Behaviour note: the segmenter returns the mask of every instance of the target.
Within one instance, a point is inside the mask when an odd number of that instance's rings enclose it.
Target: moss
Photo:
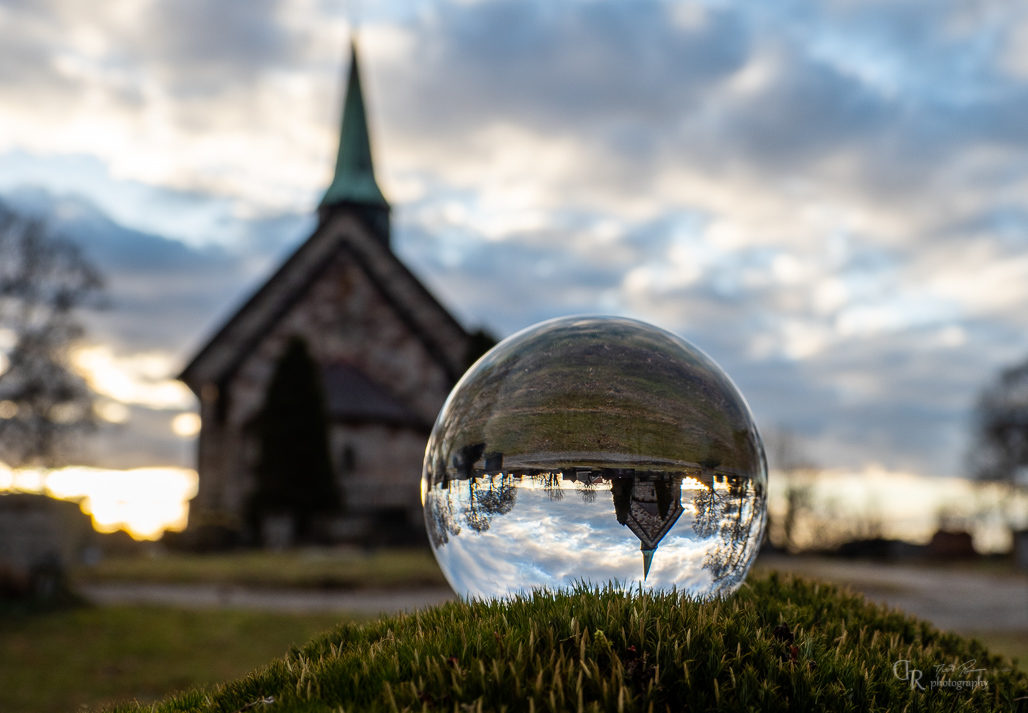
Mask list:
[[[732,597],[701,604],[675,595],[582,590],[563,594],[542,593],[505,602],[479,603],[460,602],[362,625],[348,624],[326,633],[249,676],[206,692],[194,691],[149,707],[122,706],[115,711],[285,711],[500,710],[691,711],[724,710],[811,711],[929,711],[1016,710],[1016,699],[1028,693],[1028,679],[975,641],[939,631],[930,625],[831,587],[772,573],[752,580]],[[958,666],[974,659],[989,685],[976,690],[943,688],[913,689],[892,671],[900,659],[924,672],[927,685],[939,666]]]

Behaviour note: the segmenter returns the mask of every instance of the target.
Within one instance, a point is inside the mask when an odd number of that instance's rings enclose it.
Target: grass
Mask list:
[[[352,550],[311,550],[285,552],[249,551],[215,554],[184,554],[172,553],[149,557],[111,557],[92,567],[82,568],[73,573],[73,580],[80,582],[125,582],[232,585],[259,588],[318,588],[363,589],[448,586],[433,555],[428,549],[384,550],[368,553]]]
[[[702,604],[667,594],[626,595],[613,591],[546,594],[499,603],[456,602],[411,615],[386,618],[368,624],[344,624],[245,677],[211,689],[196,689],[151,706],[122,705],[112,711],[184,712],[293,711],[671,711],[754,710],[779,711],[967,711],[1016,710],[1028,692],[1028,677],[972,640],[948,633],[830,586],[772,573],[754,577],[733,597]],[[959,666],[974,659],[988,685],[975,690],[932,687],[930,681],[968,678],[957,673],[938,675],[936,666]],[[894,676],[894,664],[902,659],[924,673],[925,692]]]
[[[340,624],[340,615],[296,615],[230,611],[196,611],[137,607],[99,608],[81,607],[0,620],[0,710],[15,713],[52,713],[91,710],[123,700],[155,701],[179,690],[203,686],[238,677],[286,651],[293,644],[305,642],[319,632]]]
[[[1028,634],[1023,632],[1011,633],[988,631],[973,636],[983,642],[992,652],[1017,661],[1021,670],[1028,673]]]

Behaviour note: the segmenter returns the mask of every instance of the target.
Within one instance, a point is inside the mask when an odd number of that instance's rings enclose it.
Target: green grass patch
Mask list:
[[[971,711],[1016,710],[1020,696],[1028,696],[1028,677],[972,639],[942,633],[930,625],[876,605],[831,586],[774,574],[754,577],[733,597],[702,604],[668,594],[625,595],[614,591],[543,594],[507,602],[483,603],[456,602],[414,614],[340,626],[246,677],[213,689],[188,692],[150,707],[120,706],[117,712],[236,711],[536,711]],[[931,686],[932,682],[979,677],[959,671],[964,665],[981,670],[986,686],[975,689]],[[922,670],[923,691],[894,676],[894,665],[905,659],[907,669]]]
[[[15,713],[56,713],[91,710],[123,700],[155,701],[177,691],[236,678],[286,651],[291,645],[307,641],[317,633],[340,623],[339,614],[295,615],[237,611],[200,611],[137,607],[79,608],[0,619],[0,710]]]
[[[369,553],[353,550],[325,549],[311,549],[285,552],[249,551],[212,554],[183,554],[173,553],[148,557],[111,557],[92,567],[82,568],[73,573],[73,580],[81,582],[125,582],[233,585],[260,588],[322,588],[359,589],[448,586],[432,553],[428,549],[382,550]]]

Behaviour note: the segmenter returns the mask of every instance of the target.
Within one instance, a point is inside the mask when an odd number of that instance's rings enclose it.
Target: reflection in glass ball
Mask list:
[[[457,384],[436,420],[426,453],[422,483],[426,523],[433,550],[449,582],[461,596],[485,598],[581,584],[672,589],[703,599],[733,591],[742,582],[758,550],[765,526],[767,471],[762,444],[743,396],[716,363],[686,341],[641,321],[609,317],[569,317],[544,322],[507,338],[479,360]]]

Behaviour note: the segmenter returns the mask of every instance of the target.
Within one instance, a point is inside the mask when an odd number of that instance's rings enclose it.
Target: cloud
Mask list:
[[[173,378],[180,367],[170,355],[161,352],[139,353],[124,357],[116,357],[108,344],[90,347],[79,347],[72,355],[72,362],[75,368],[86,377],[87,383],[98,394],[109,397],[121,404],[137,404],[156,409],[185,409],[194,406],[194,399],[188,387]]]
[[[0,47],[0,66],[10,70],[0,76],[0,151],[19,149],[42,155],[78,153],[98,156],[118,178],[231,197],[265,213],[310,206],[330,167],[336,106],[323,97],[337,93],[342,24],[313,21],[295,8],[306,4],[302,0],[210,3],[188,2],[127,3],[111,0],[86,6],[66,0],[0,4],[0,28],[11,41]],[[335,50],[331,63],[311,56],[329,42]],[[262,189],[253,180],[262,173],[267,181]]]
[[[230,312],[284,257],[309,226],[310,219],[289,214],[246,222],[237,220],[228,229],[237,238],[227,247],[212,245],[193,246],[178,240],[126,228],[113,221],[89,201],[79,196],[57,196],[35,189],[9,192],[4,198],[18,209],[45,218],[56,233],[80,245],[85,255],[105,277],[104,307],[84,315],[93,340],[107,344],[113,352],[111,358],[154,353],[168,354],[172,360],[183,360]],[[176,207],[175,194],[164,199]]]
[[[180,0],[176,2],[151,3],[141,17],[142,33],[134,35],[136,53],[172,75],[176,92],[191,97],[207,93],[227,90],[231,85],[254,80],[263,71],[288,63],[299,51],[299,38],[280,23],[279,14],[284,3],[277,0],[224,0],[215,5],[199,0]]]
[[[930,241],[950,223],[970,219],[992,201],[999,173],[1007,186],[1016,167],[1008,149],[1024,146],[1024,138],[998,129],[996,122],[1020,124],[1026,87],[1009,80],[983,42],[995,28],[949,30],[950,17],[925,17],[923,8],[908,4],[889,11],[803,10],[792,4],[777,12],[722,5],[696,26],[675,25],[672,4],[564,3],[543,7],[533,3],[492,2],[469,5],[443,4],[431,20],[408,28],[408,50],[385,57],[371,73],[388,92],[381,92],[390,144],[403,146],[402,170],[414,174],[432,165],[431,175],[483,196],[499,185],[509,201],[518,177],[535,188],[534,207],[557,204],[631,214],[684,208],[715,213],[750,242],[775,241],[807,246],[837,228],[860,233],[860,240],[889,244]],[[523,157],[517,176],[509,175],[512,156]],[[706,59],[697,63],[684,53],[694,50]]]
[[[391,66],[391,75],[414,86],[414,92],[404,98],[420,109],[414,117],[447,126],[454,134],[491,123],[512,124],[545,131],[581,126],[641,120],[654,128],[659,122],[674,120],[700,103],[703,90],[740,68],[747,55],[746,29],[732,13],[703,9],[701,20],[689,24],[675,21],[674,5],[659,2],[527,3],[505,0],[468,5],[443,2],[428,24],[432,32],[419,32],[410,53],[423,61],[418,71],[402,73],[402,66]]]

